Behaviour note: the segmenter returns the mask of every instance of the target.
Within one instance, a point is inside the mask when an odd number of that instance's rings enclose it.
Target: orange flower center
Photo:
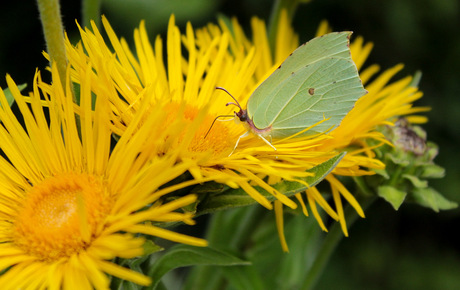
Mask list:
[[[202,124],[197,131],[188,148],[189,151],[196,152],[203,152],[210,149],[213,151],[214,155],[219,155],[223,152],[226,152],[233,148],[237,136],[232,136],[228,127],[224,124],[222,122],[216,121],[211,128],[211,125],[214,118],[210,116],[207,116]]]
[[[194,152],[199,153],[211,150],[214,156],[218,156],[223,153],[228,154],[232,150],[239,135],[232,131],[229,126],[232,121],[225,122],[217,121],[212,124],[216,116],[212,116],[208,114],[200,124],[187,148],[189,152]],[[187,105],[183,113],[183,116],[189,126],[201,112],[197,108]],[[169,108],[170,112],[167,119],[171,120],[177,117],[177,113],[179,110],[179,105],[171,104]],[[185,134],[189,128],[188,127],[184,128],[183,134]]]
[[[103,227],[103,222],[110,210],[112,204],[111,199],[106,192],[106,188],[100,178],[86,174],[67,173],[45,179],[42,183],[34,186],[26,195],[13,226],[13,238],[16,245],[29,254],[43,260],[50,261],[69,256],[85,249],[98,234]]]

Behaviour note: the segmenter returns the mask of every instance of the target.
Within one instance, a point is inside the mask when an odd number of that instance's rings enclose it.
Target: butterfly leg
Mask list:
[[[240,139],[244,138],[248,136],[250,132],[248,130],[247,132],[240,136],[237,141],[235,145],[233,150],[232,151],[228,156],[229,157],[233,154],[237,147],[239,143]]]
[[[258,138],[259,136],[262,140],[276,151],[278,150],[265,138],[261,135],[258,135]]]

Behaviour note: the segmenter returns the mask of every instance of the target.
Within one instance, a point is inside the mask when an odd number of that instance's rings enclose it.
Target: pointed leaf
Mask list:
[[[420,205],[433,209],[435,212],[439,212],[439,210],[445,210],[452,209],[457,207],[457,203],[448,200],[438,192],[434,189],[430,187],[426,188],[417,188],[412,192],[411,196],[414,201]]]
[[[3,90],[3,92],[5,96],[10,107],[14,102],[14,98],[9,88],[7,88]],[[21,91],[28,86],[26,85],[28,84],[20,84],[22,85],[18,85],[18,89]],[[0,105],[1,107],[1,103]]]
[[[144,255],[149,255],[159,251],[161,251],[165,249],[156,244],[152,241],[150,240],[146,240],[146,241],[143,245]]]
[[[386,156],[395,164],[402,166],[407,166],[411,163],[410,162],[407,158],[408,157],[402,154],[399,154],[398,156],[394,154],[387,154]]]
[[[398,210],[401,205],[404,201],[407,194],[408,193],[399,190],[391,186],[381,186],[379,187],[378,188],[378,195],[384,199],[392,205],[395,210]]]
[[[232,19],[226,15],[222,13],[218,13],[217,16],[217,18],[218,22],[224,24],[223,26],[229,29],[230,32],[233,37],[234,35],[234,29]]]
[[[346,152],[342,152],[342,153],[334,157],[323,163],[318,165],[311,169],[306,171],[314,173],[314,176],[309,176],[301,179],[310,186],[306,186],[297,182],[287,181],[281,182],[277,184],[273,187],[281,192],[287,196],[291,196],[297,193],[307,190],[307,189],[315,186],[325,178],[338,164],[346,154]],[[276,198],[272,197],[272,201]]]
[[[435,159],[439,152],[439,148],[438,148],[437,144],[433,143],[428,141],[427,144],[427,151],[426,156],[427,154],[427,159],[431,161]]]
[[[193,188],[193,193],[194,193],[200,196],[206,193],[220,193],[224,191],[225,187],[225,185],[221,183],[213,182],[207,182],[205,183],[197,186]]]
[[[306,217],[297,210],[297,214],[285,214],[284,225],[284,230],[289,248],[289,253],[282,252],[275,223],[268,225],[263,228],[257,229],[251,237],[252,244],[246,256],[253,262],[253,266],[264,278],[265,289],[301,289],[300,283],[308,272],[322,244],[324,233],[313,216]]]
[[[129,267],[130,269],[140,273],[144,273],[141,264],[143,264],[147,259],[151,258],[151,254],[163,250],[163,248],[157,245],[151,240],[147,240],[143,245],[144,253],[142,256],[130,259],[121,259],[117,262],[120,266]],[[111,289],[141,289],[144,287],[129,281],[116,277],[112,277],[111,285]]]
[[[407,174],[403,174],[402,177],[410,181],[414,187],[419,188],[425,188],[428,186],[428,182],[426,180],[422,180],[420,179],[416,176]]]
[[[418,88],[419,86],[420,81],[422,76],[422,72],[419,70],[415,72],[412,80],[409,86]]]
[[[228,253],[214,249],[209,247],[203,248],[184,245],[178,245],[173,247],[156,261],[154,265],[150,270],[148,276],[152,278],[152,284],[148,289],[155,289],[163,275],[173,269],[186,266],[197,265],[217,265],[224,266],[245,265],[249,265],[250,263]]]
[[[421,175],[422,178],[441,178],[445,176],[445,169],[440,166],[433,164],[429,165],[427,165],[423,167],[423,172]]]
[[[152,241],[150,240],[146,240],[146,241],[143,245],[144,254],[142,256],[135,258],[126,260],[126,264],[132,269],[137,271],[141,270],[136,268],[140,266],[140,264],[141,264],[149,258],[151,254],[164,250],[165,249],[157,245]]]
[[[391,178],[390,177],[388,173],[385,169],[373,169],[373,170],[376,174],[381,176],[385,179],[387,180]]]
[[[310,185],[306,186],[297,182],[287,181],[283,181],[272,186],[286,196],[291,196],[299,192],[305,191],[307,189],[316,185],[326,177],[337,165],[345,155],[347,152],[343,152],[330,159],[306,171],[315,174],[301,179]],[[199,205],[198,212],[199,214],[203,214],[231,208],[246,206],[257,203],[256,201],[246,193],[243,189],[239,188],[240,189],[231,189],[219,194],[213,195],[206,199]],[[262,188],[255,186],[254,188],[265,197],[271,201],[275,200],[275,197]]]

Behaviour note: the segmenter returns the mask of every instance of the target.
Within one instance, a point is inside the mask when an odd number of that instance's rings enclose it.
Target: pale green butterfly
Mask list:
[[[257,135],[276,151],[276,149],[265,137],[269,136],[274,139],[284,138],[300,132],[313,125],[317,125],[295,137],[311,135],[328,131],[337,127],[348,112],[353,108],[356,101],[368,92],[363,88],[356,66],[352,60],[349,45],[350,32],[334,32],[313,39],[298,48],[264,81],[259,85],[250,97],[247,104],[247,110],[243,109],[235,98],[222,87],[216,88],[226,91],[237,103],[228,103],[239,107],[240,111],[234,113],[235,118],[245,124],[247,132],[238,138],[233,150],[237,148],[239,141],[250,133]]]

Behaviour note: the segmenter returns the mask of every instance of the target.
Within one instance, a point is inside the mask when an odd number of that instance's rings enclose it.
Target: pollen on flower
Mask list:
[[[107,194],[103,183],[99,178],[86,174],[68,173],[47,178],[39,184],[33,186],[26,194],[21,207],[18,211],[12,230],[13,242],[24,251],[40,260],[53,261],[62,258],[68,257],[85,249],[102,228],[102,222],[109,212],[112,204],[111,198]]]
[[[196,152],[203,152],[212,148],[214,155],[218,155],[222,153],[233,149],[234,144],[237,137],[230,133],[229,129],[226,125],[221,122],[217,121],[211,126],[213,119],[211,116],[207,116],[205,120],[197,131],[192,141],[188,147],[189,151]]]
[[[199,127],[193,130],[195,133],[187,148],[188,152],[197,152],[195,153],[211,151],[214,156],[231,151],[239,135],[235,134],[229,127],[228,122],[217,121],[213,123],[215,116],[207,114],[202,122],[200,122]],[[198,117],[201,112],[198,108],[188,105],[181,111],[179,104],[170,104],[167,108],[169,112],[166,123],[169,124],[174,119],[182,115],[187,124],[188,128],[182,128],[183,130],[182,138],[190,128],[194,120]]]

